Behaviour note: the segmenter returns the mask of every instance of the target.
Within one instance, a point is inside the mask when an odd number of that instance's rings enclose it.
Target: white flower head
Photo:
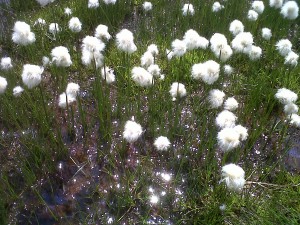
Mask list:
[[[105,25],[99,24],[101,25],[98,25],[95,31],[95,37],[102,40],[104,39],[107,40],[111,39],[111,36],[108,31],[108,27]]]
[[[233,97],[229,97],[225,102],[224,105],[224,109],[231,111],[233,111],[237,109],[238,108],[238,104],[237,100]]]
[[[116,42],[117,48],[121,50],[122,51],[126,52],[130,54],[136,51],[137,49],[136,45],[134,43],[134,38],[132,32],[126,29],[122,29],[116,36]]]
[[[69,28],[72,32],[76,32],[77,33],[81,31],[82,29],[82,24],[79,19],[80,18],[74,17],[72,17],[69,22]]]
[[[154,64],[150,65],[147,69],[147,71],[155,77],[160,77],[161,73],[160,75],[161,70],[157,64]]]
[[[141,67],[134,67],[131,72],[133,81],[138,85],[142,87],[148,87],[152,85],[153,83],[153,76],[148,71]]]
[[[89,0],[88,3],[88,8],[98,8],[99,6],[99,0]]]
[[[145,11],[149,11],[152,10],[152,3],[150,2],[145,1],[143,4],[143,8]]]
[[[76,98],[77,94],[78,95],[80,88],[80,86],[76,83],[71,82],[69,83],[68,84],[66,90],[66,94],[69,96],[71,96],[75,98]]]
[[[292,114],[290,118],[290,124],[294,126],[299,128],[300,126],[300,116],[296,114]]]
[[[182,56],[186,53],[187,47],[186,43],[184,41],[177,39],[173,41],[172,44],[172,51],[174,56],[178,56],[178,57]]]
[[[21,95],[24,90],[21,86],[17,86],[13,88],[13,95],[16,97],[22,96]]]
[[[115,4],[117,0],[103,0],[105,4]]]
[[[283,16],[283,17],[288,19],[291,20],[295,20],[298,16],[299,12],[299,8],[297,3],[294,1],[288,1],[286,2],[285,2],[281,9],[281,12],[280,12]]]
[[[69,17],[72,13],[72,10],[70,8],[66,7],[65,9],[64,7],[64,14],[68,15]]]
[[[194,8],[192,4],[184,4],[183,9],[182,7],[182,12],[184,16],[190,15],[194,15],[195,11],[194,12]]]
[[[229,31],[235,36],[240,33],[243,32],[244,32],[244,26],[242,22],[238,20],[235,20],[230,23]]]
[[[245,182],[245,177],[244,179],[245,174],[244,170],[239,166],[234,164],[229,164],[222,167],[222,175],[223,179],[225,182],[228,189],[231,190],[235,191],[240,192],[244,186]]]
[[[154,64],[154,57],[151,52],[146,51],[142,56],[141,59],[141,66],[146,67],[146,68],[153,64]]]
[[[292,103],[289,103],[285,105],[284,108],[284,113],[287,115],[295,114],[298,113],[299,108],[296,104]]]
[[[50,3],[54,2],[56,0],[35,0],[43,7]]]
[[[54,35],[60,32],[61,30],[59,25],[57,24],[59,23],[51,23],[49,26],[49,32]]]
[[[156,138],[154,142],[154,144],[155,148],[159,151],[165,151],[169,149],[167,148],[169,148],[171,144],[168,138],[164,136],[159,136],[161,137]]]
[[[103,52],[105,48],[105,44],[99,39],[95,37],[91,36],[87,36],[83,39],[81,48],[82,52],[82,56],[81,59],[83,64],[85,65],[89,65],[93,63],[91,62],[95,62],[96,64],[96,68],[98,68],[102,66],[103,64],[104,57],[102,53],[102,50]]]
[[[283,39],[279,40],[276,44],[276,49],[279,51],[280,55],[284,56],[284,57],[288,55],[290,51],[291,53],[292,49],[292,43],[287,39]]]
[[[168,60],[171,60],[173,58],[174,54],[172,50],[166,49],[166,55]]]
[[[12,37],[12,41],[17,44],[26,46],[27,45],[32,43],[36,41],[35,35],[31,30],[30,26],[26,23],[21,21],[17,21],[14,26],[13,31]]]
[[[296,93],[290,90],[285,88],[280,88],[282,89],[278,89],[277,93],[275,94],[275,98],[279,100],[279,102],[280,102],[285,105],[291,103],[295,103],[293,102],[297,101],[298,97]]]
[[[3,57],[2,59],[1,57],[1,62],[0,66],[1,64],[1,69],[4,70],[8,70],[12,68],[13,66],[11,60],[11,58],[9,57]]]
[[[237,118],[233,113],[227,110],[224,110],[218,114],[215,120],[216,125],[220,128],[231,128],[235,126],[235,121],[236,123]]]
[[[171,88],[169,92],[171,95],[174,101],[177,97],[181,98],[186,96],[187,92],[184,84],[176,82],[174,82],[173,84],[172,82]]]
[[[219,50],[224,48],[224,46],[228,45],[227,42],[227,37],[226,39],[225,35],[218,33],[214,33],[211,38],[210,40],[211,46],[212,53],[213,52],[219,52],[221,51]]]
[[[202,81],[208,84],[213,84],[219,77],[220,69],[220,65],[216,62],[212,60],[209,60],[203,63],[195,64],[194,64],[192,68],[192,77],[195,79],[202,79]]]
[[[34,22],[34,26],[39,25],[41,25],[42,26],[46,24],[46,21],[44,19],[40,18],[39,18]]]
[[[260,47],[252,45],[252,46],[249,47],[245,49],[246,52],[251,60],[257,60],[261,57],[262,53],[262,49]],[[248,49],[250,50],[247,50]]]
[[[60,108],[65,108],[68,106],[66,105],[70,105],[75,102],[76,102],[76,96],[71,95],[67,95],[65,92],[63,93],[59,96],[59,99],[58,104]]]
[[[217,12],[223,9],[225,7],[219,3],[221,2],[214,2],[212,6],[212,12]]]
[[[287,64],[295,67],[296,65],[297,67],[298,63],[299,55],[292,51],[291,51],[285,56],[285,60],[284,64]]]
[[[240,52],[246,53],[250,49],[246,49],[251,46],[252,46],[253,42],[253,37],[251,33],[249,32],[242,32],[238,34],[237,34],[235,38],[232,40],[231,45],[231,46],[234,51],[239,53]]]
[[[270,40],[272,36],[272,33],[270,29],[268,28],[262,28],[262,37],[266,40]]]
[[[48,65],[50,63],[50,59],[46,56],[43,56],[42,59],[42,63],[44,67]]]
[[[0,77],[0,94],[3,94],[5,91],[7,87],[7,83],[8,85],[6,78],[5,78],[1,76]]]
[[[227,152],[239,146],[240,144],[240,136],[238,132],[232,127],[233,128],[227,128],[229,127],[225,128],[224,128],[220,131],[218,133],[217,137],[218,145],[223,152]]]
[[[51,53],[52,59],[52,63],[59,67],[68,67],[72,64],[71,57],[67,48],[63,46],[59,46],[52,49]]]
[[[107,84],[111,84],[111,83],[115,82],[115,77],[114,70],[112,68],[106,67],[104,69],[104,66],[101,70],[102,79],[106,81]]]
[[[22,76],[22,80],[25,85],[30,89],[31,89],[39,85],[42,79],[41,74],[43,73],[44,69],[45,68],[36,65],[26,64],[23,67]]]
[[[258,13],[257,12],[253,10],[249,10],[248,13],[247,17],[248,19],[248,20],[252,21],[256,21],[258,18]]]
[[[186,44],[186,46],[187,50],[191,50],[199,48],[204,49],[208,48],[209,42],[206,38],[200,36],[195,30],[191,29],[184,34],[183,40]]]
[[[265,7],[263,1],[255,1],[253,2],[252,3],[252,9],[258,13],[258,14],[262,14],[264,10]]]
[[[269,0],[269,3],[270,7],[273,7],[277,9],[282,7],[283,3],[284,0]]]
[[[123,133],[123,137],[127,142],[132,143],[136,142],[139,139],[143,132],[141,125],[131,120],[128,120],[125,124],[124,132]]]
[[[222,47],[224,48],[217,49],[215,48],[213,52],[215,56],[221,60],[223,62],[227,61],[232,55],[233,53],[233,51],[229,45],[225,45],[225,46]]]
[[[231,75],[233,73],[234,69],[229,65],[224,65],[224,74],[227,75]]]
[[[209,92],[208,100],[210,104],[211,108],[216,108],[220,107],[223,103],[225,95],[225,93],[224,92],[217,89],[214,89]]]
[[[246,128],[241,125],[238,125],[234,127],[234,129],[239,135],[240,142],[241,141],[245,141],[247,139],[248,135],[248,129]]]
[[[150,53],[154,56],[158,55],[159,51],[157,45],[153,44],[150,44],[147,49],[148,52],[152,52]]]

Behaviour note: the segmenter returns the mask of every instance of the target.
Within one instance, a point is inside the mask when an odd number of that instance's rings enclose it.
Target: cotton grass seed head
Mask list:
[[[5,78],[1,76],[0,77],[0,94],[3,94],[5,91],[7,87],[7,83],[8,85],[6,78]]]
[[[284,64],[290,65],[295,67],[296,65],[297,67],[298,63],[299,55],[292,51],[291,51],[285,56],[285,60]]]
[[[101,71],[102,79],[105,80],[107,84],[111,84],[111,83],[115,82],[115,77],[114,70],[111,68],[107,67],[103,67],[102,69],[101,67]]]
[[[41,26],[46,25],[46,21],[44,19],[40,18],[39,18],[34,22],[34,26],[39,25]]]
[[[270,29],[268,28],[262,28],[262,37],[266,40],[270,40],[272,36],[272,33]]]
[[[243,32],[244,32],[244,26],[242,22],[238,20],[235,20],[230,23],[229,31],[235,36],[240,33]]]
[[[21,95],[24,90],[21,86],[17,86],[13,88],[13,95],[16,97],[22,96]]]
[[[186,53],[187,47],[186,43],[182,40],[177,39],[172,42],[172,49],[173,55],[178,57],[182,56]]]
[[[71,57],[67,48],[63,46],[59,46],[52,49],[51,53],[52,59],[52,63],[59,67],[68,67],[72,64]]]
[[[176,82],[174,82],[173,84],[172,82],[171,88],[169,92],[171,95],[173,99],[173,101],[177,99],[178,97],[181,98],[186,96],[187,92],[184,84]]]
[[[240,166],[233,164],[229,164],[222,167],[222,172],[223,182],[224,180],[228,189],[233,191],[240,192],[244,186],[245,182],[244,175],[245,177],[245,173],[244,171]]]
[[[251,6],[253,10],[257,12],[258,14],[262,14],[264,10],[265,7],[263,1],[254,1],[253,3],[252,1],[252,6]]]
[[[195,11],[194,12],[194,8],[192,4],[184,4],[183,9],[182,7],[182,12],[184,16],[190,15],[194,15]]]
[[[219,130],[217,137],[218,145],[223,152],[227,152],[239,146],[240,142],[240,136],[238,132],[233,128],[223,128],[220,132]]]
[[[254,60],[252,61],[260,59],[262,54],[262,50],[261,48],[257,46],[252,45],[247,48],[249,49],[248,51],[246,47],[245,51],[249,57],[251,61],[252,60]]]
[[[159,51],[157,45],[154,44],[150,44],[147,49],[148,53],[149,52],[154,56],[158,55],[159,53]]]
[[[64,14],[68,15],[68,16],[72,15],[72,10],[70,8],[66,7],[65,9],[64,7]]]
[[[233,113],[227,110],[224,110],[218,114],[215,120],[216,125],[220,128],[231,128],[235,126],[235,121],[236,123],[237,118]]]
[[[134,43],[134,38],[132,32],[126,29],[122,29],[116,36],[116,44],[118,49],[122,51],[126,52],[130,54],[136,51],[137,49],[136,45]]]
[[[157,64],[154,64],[150,65],[147,69],[147,71],[155,77],[160,77],[161,73],[160,75],[161,70]]]
[[[292,51],[292,43],[287,39],[282,39],[278,41],[275,46],[276,46],[276,48],[279,52],[280,55],[285,57],[286,55],[287,57],[288,53]]]
[[[65,109],[67,106],[68,104],[68,106],[71,105],[71,104],[76,102],[76,97],[72,95],[67,95],[65,92],[63,93],[59,96],[58,106],[61,108]]]
[[[77,33],[81,31],[82,29],[82,24],[79,19],[80,18],[74,17],[72,17],[69,22],[69,29],[73,32]]]
[[[136,142],[141,135],[142,135],[143,131],[141,125],[132,120],[128,120],[125,124],[123,135],[123,137],[127,142],[132,143]]]
[[[209,60],[195,67],[193,65],[192,70],[192,74],[195,74],[192,76],[199,76],[202,80],[204,82],[208,84],[213,84],[219,78],[220,66],[218,63],[212,60]]]
[[[244,53],[247,52],[247,47],[248,47],[252,46],[253,42],[253,35],[249,32],[242,32],[238,34],[237,35],[232,41],[231,44],[232,49],[236,52],[240,53]]]
[[[27,45],[32,43],[36,41],[35,35],[31,30],[30,26],[26,23],[22,21],[17,21],[14,25],[12,37],[12,41],[17,44],[26,46]]]
[[[145,11],[149,11],[152,10],[152,3],[150,2],[144,2],[143,4],[143,8]]]
[[[299,128],[300,126],[300,116],[296,114],[292,114],[290,118],[290,123],[291,125],[296,127]]]
[[[238,125],[234,127],[234,129],[239,135],[239,140],[241,141],[245,141],[248,137],[248,129],[242,126],[242,125]]]
[[[250,21],[256,21],[258,18],[258,13],[257,12],[253,10],[249,10],[248,12],[247,19]]]
[[[111,4],[115,4],[117,0],[103,0],[105,4],[108,4],[106,5]]]
[[[284,108],[284,112],[286,115],[297,114],[299,109],[297,105],[293,103],[289,103],[285,105]]]
[[[295,20],[298,16],[299,12],[299,8],[297,3],[294,1],[288,1],[286,2],[285,2],[281,9],[280,13],[283,17],[288,19],[291,20]]]
[[[216,89],[214,89],[209,92],[208,100],[211,108],[220,108],[218,107],[222,106],[224,100],[225,94],[223,91]]]
[[[284,0],[269,0],[269,3],[270,7],[274,7],[274,8],[278,9],[282,7],[283,3]]]
[[[184,34],[183,40],[186,44],[186,46],[187,50],[191,50],[199,48],[204,49],[208,48],[209,42],[206,38],[200,36],[195,30],[191,29]]]
[[[285,88],[280,88],[282,89],[278,89],[277,93],[275,94],[275,98],[279,100],[279,102],[285,105],[291,103],[295,103],[293,102],[297,101],[298,97],[296,93],[290,90]]]
[[[51,34],[55,35],[61,31],[60,27],[58,23],[52,23],[49,25],[49,29],[48,29]]]
[[[70,82],[70,84],[69,82],[66,88],[66,94],[69,96],[73,96],[75,99],[76,97],[79,93],[80,87],[77,83]]]
[[[42,77],[41,76],[44,70],[44,68],[36,65],[26,64],[23,67],[22,75],[22,80],[25,85],[30,89],[31,89],[39,85],[41,81]]]
[[[214,33],[211,38],[210,40],[211,46],[212,53],[213,52],[220,52],[220,49],[223,49],[227,44],[227,37],[226,39],[225,35],[218,33]]]
[[[168,138],[164,136],[159,136],[161,137],[156,138],[154,142],[154,144],[155,148],[159,151],[165,151],[169,149],[167,148],[169,148],[171,144]]]
[[[43,7],[50,3],[54,2],[56,0],[35,0]]]
[[[218,12],[224,8],[224,6],[219,3],[221,2],[214,2],[212,6],[212,12]]]
[[[231,111],[235,111],[238,107],[238,103],[236,99],[233,97],[231,97],[227,99],[224,104],[224,109]]]
[[[88,8],[93,9],[94,8],[98,8],[99,6],[99,0],[89,0],[88,3]]]
[[[223,71],[224,69],[224,74],[229,76],[230,75],[233,73],[234,69],[229,65],[224,65]]]
[[[145,67],[146,68],[153,64],[154,64],[154,57],[151,52],[148,52],[148,51],[144,53],[141,58],[141,66]]]
[[[153,83],[153,76],[148,71],[141,67],[134,67],[131,72],[132,76],[131,76],[134,82],[138,85],[142,87],[148,87],[152,85]]]
[[[0,65],[2,70],[8,70],[12,68],[13,67],[12,62],[10,57],[4,57],[0,59],[2,60],[1,61]]]
[[[108,27],[105,25],[101,24],[97,26],[95,32],[95,37],[102,40],[102,41],[106,40],[107,41],[111,39],[111,36],[108,31]]]

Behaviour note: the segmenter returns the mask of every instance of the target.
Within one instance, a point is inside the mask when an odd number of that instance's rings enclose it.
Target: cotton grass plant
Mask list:
[[[297,224],[299,203],[293,200],[298,194],[300,180],[296,169],[288,170],[285,159],[293,142],[291,137],[299,132],[298,92],[299,48],[297,41],[299,17],[295,0],[284,3],[280,1],[222,1],[190,2],[174,1],[114,1],[29,1],[25,7],[21,0],[12,0],[11,6],[15,13],[8,38],[1,40],[0,92],[1,112],[1,184],[0,223],[37,223],[130,224],[220,224],[224,223],[241,224]],[[45,219],[37,208],[41,208],[49,219]],[[48,27],[56,23],[54,30]]]

